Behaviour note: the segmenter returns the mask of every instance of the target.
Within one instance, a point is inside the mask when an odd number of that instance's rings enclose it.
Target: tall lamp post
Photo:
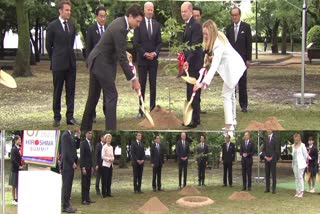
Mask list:
[[[301,45],[302,43],[301,54],[301,105],[304,105],[304,88],[305,70],[305,46],[306,28],[306,11],[307,7],[306,0],[303,1],[302,12],[302,40]]]
[[[255,15],[256,29],[256,41],[255,45],[256,49],[256,59],[258,59],[258,18],[257,14],[258,6],[258,0],[256,0],[255,9]]]

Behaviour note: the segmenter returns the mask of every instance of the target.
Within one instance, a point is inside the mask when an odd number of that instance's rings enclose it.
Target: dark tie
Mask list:
[[[152,34],[151,23],[151,19],[148,19],[148,30],[147,28],[149,38],[151,38]]]
[[[104,32],[104,30],[102,26],[100,26],[100,36],[102,36]]]
[[[64,31],[68,33],[69,31],[67,23],[67,21],[65,21],[63,22],[64,26]]]

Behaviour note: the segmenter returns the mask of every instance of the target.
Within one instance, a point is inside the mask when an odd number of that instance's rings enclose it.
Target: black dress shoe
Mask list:
[[[59,127],[60,125],[60,121],[54,120],[53,125],[53,127]]]
[[[200,114],[207,114],[207,112],[202,110],[200,110]]]
[[[68,207],[66,208],[65,208],[61,211],[65,212],[70,213],[74,213],[78,210],[76,208]]]
[[[84,201],[80,204],[85,205],[90,205],[90,203],[86,201]]]
[[[242,191],[246,191],[246,188],[242,188]]]
[[[192,128],[196,128],[198,124],[198,123],[191,122],[188,126],[187,124],[187,127]]]
[[[269,190],[265,190],[264,193],[269,193],[271,191]]]
[[[165,191],[163,189],[159,188],[158,187],[158,191]]]
[[[73,117],[72,119],[67,121],[67,125],[79,125],[79,123],[77,123],[77,122]]]
[[[89,203],[96,203],[96,201],[94,201],[90,199],[91,200],[86,201]]]
[[[247,112],[247,108],[242,108],[241,111],[245,113]]]

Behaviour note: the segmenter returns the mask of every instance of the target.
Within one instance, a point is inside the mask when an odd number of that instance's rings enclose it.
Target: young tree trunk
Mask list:
[[[278,52],[278,47],[277,40],[278,30],[280,22],[280,20],[276,20],[274,25],[272,29],[271,45],[271,49],[273,54],[277,54]]]
[[[16,6],[17,19],[18,27],[18,47],[17,54],[16,56],[14,69],[13,76],[19,76],[23,77],[32,76],[32,73],[30,63],[30,44],[29,25],[29,21],[28,16],[24,2],[26,2],[23,0],[15,0]]]
[[[127,132],[120,132],[121,146],[121,157],[119,161],[119,168],[127,168],[127,152],[126,154],[127,147],[127,143],[128,139],[127,136]]]
[[[40,62],[40,58],[39,43],[39,31],[40,33],[39,28],[40,30],[39,18],[36,18],[35,31],[35,41],[34,45],[35,57],[36,62]]]
[[[286,54],[287,46],[287,37],[288,25],[286,20],[284,19],[283,18],[282,29],[282,37],[281,50],[281,54]]]

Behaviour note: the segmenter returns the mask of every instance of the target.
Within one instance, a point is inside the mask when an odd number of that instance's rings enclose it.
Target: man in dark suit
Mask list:
[[[267,135],[264,141],[262,152],[262,156],[265,160],[265,170],[266,184],[266,188],[265,193],[271,192],[270,191],[270,173],[272,173],[272,193],[275,194],[276,190],[276,164],[278,160],[279,154],[278,156],[278,151],[279,145],[277,137],[274,134],[271,129],[267,129]]]
[[[89,92],[80,130],[92,130],[92,115],[99,99],[101,88],[103,89],[103,93],[105,100],[105,129],[110,130],[116,130],[116,115],[118,94],[116,89],[115,80],[117,68],[117,63],[118,61],[124,72],[127,80],[131,80],[133,89],[137,91],[140,89],[140,85],[135,75],[130,68],[126,53],[127,39],[127,33],[130,29],[134,29],[139,26],[144,14],[140,7],[141,6],[133,5],[127,11],[125,16],[115,19],[107,28],[104,34],[90,54],[87,60],[89,72],[90,72],[89,88]]]
[[[230,137],[227,133],[225,136],[225,142],[222,146],[222,161],[224,166],[223,181],[225,188],[227,185],[227,176],[228,174],[228,178],[229,186],[232,187],[232,167],[233,163],[232,163],[235,159],[235,144],[230,142]]]
[[[233,47],[241,56],[246,64],[247,68],[249,68],[252,57],[252,41],[251,28],[249,24],[244,22],[240,20],[241,16],[241,11],[239,7],[235,7],[231,9],[231,17],[233,23],[226,28],[226,36]],[[243,75],[240,79],[238,84],[239,90],[239,102],[242,112],[247,112],[248,103],[247,88],[247,71],[245,71]]]
[[[194,19],[200,23],[201,23],[202,15],[202,9],[199,7],[193,7],[193,15]]]
[[[102,165],[103,159],[102,161],[101,155],[102,147],[104,146],[105,142],[104,134],[103,132],[100,136],[100,140],[96,145],[95,149],[96,163],[96,167],[95,165],[96,171],[96,185],[95,183],[96,194],[99,195],[101,194],[100,189],[100,182],[102,174]]]
[[[134,193],[142,193],[141,189],[142,177],[144,164],[145,156],[144,146],[142,142],[141,143],[142,135],[140,132],[137,132],[136,135],[136,140],[131,143],[131,158],[133,170],[133,179]]]
[[[90,26],[88,28],[86,36],[86,57],[87,59],[90,53],[99,41],[105,30],[106,26],[105,27],[106,21],[106,9],[104,6],[100,6],[96,8],[95,12],[96,18],[96,22]],[[94,123],[96,120],[96,112],[94,109],[93,118],[92,117]],[[104,106],[103,109],[104,111]]]
[[[241,144],[240,147],[240,154],[242,158],[241,160],[242,168],[242,174],[243,186],[242,190],[245,191],[247,188],[247,183],[248,185],[248,191],[251,191],[252,178],[251,178],[253,159],[253,157],[255,149],[254,143],[250,140],[250,134],[249,132],[245,132],[244,136],[244,140]]]
[[[187,183],[187,171],[189,154],[190,150],[189,149],[189,142],[187,141],[186,134],[187,133],[183,132],[181,134],[181,139],[177,141],[176,147],[176,151],[178,160],[179,172],[179,188],[181,188],[182,170],[184,173],[183,187],[185,187]]]
[[[158,58],[162,42],[161,37],[160,24],[156,20],[152,19],[154,11],[154,6],[152,2],[146,2],[144,5],[144,14],[145,16],[141,23],[139,27],[135,29],[134,34],[133,43],[135,48],[137,52],[138,68],[139,80],[141,87],[141,91],[143,99],[145,98],[145,92],[146,88],[147,76],[149,73],[150,98],[150,112],[154,109],[156,105],[156,85],[158,62]],[[144,115],[140,108],[138,116],[140,118]],[[139,101],[141,106],[140,99]]]
[[[157,191],[162,191],[161,186],[161,174],[162,166],[164,163],[164,149],[160,142],[160,136],[158,135],[156,135],[154,139],[154,144],[152,144],[150,152],[151,156],[151,165],[153,170],[152,183],[153,191],[156,192],[156,188],[159,190]]]
[[[186,24],[183,37],[183,43],[187,43],[190,48],[184,51],[185,58],[185,62],[183,66],[185,70],[188,70],[190,76],[198,79],[199,75],[199,71],[203,65],[203,60],[202,41],[203,43],[202,28],[200,23],[195,20],[192,15],[192,4],[189,2],[184,2],[181,6],[181,15],[183,20]],[[195,94],[192,104],[191,104],[193,109],[192,120],[190,124],[183,124],[191,128],[196,128],[200,123],[200,91],[198,90]],[[190,100],[193,93],[193,85],[186,82],[187,86],[187,100]]]
[[[74,21],[70,20],[71,10],[71,4],[68,0],[63,0],[58,4],[59,12],[59,18],[49,23],[46,33],[46,49],[48,53],[50,60],[50,69],[52,70],[53,78],[53,106],[54,118],[53,127],[60,127],[61,115],[61,97],[64,84],[65,82],[66,94],[66,102],[67,106],[66,119],[68,125],[76,125],[77,123],[74,118],[74,104],[75,94],[76,72],[76,61],[74,52],[73,48],[75,37],[75,26]]]
[[[204,182],[205,178],[205,171],[208,161],[207,157],[208,151],[208,146],[205,141],[206,139],[204,134],[200,136],[200,144],[197,149],[197,153],[199,156],[198,158],[197,156],[198,170],[198,186],[202,186],[201,185],[205,186]]]
[[[80,148],[80,158],[81,178],[81,186],[82,204],[84,205],[88,205],[93,202],[90,198],[90,192],[91,176],[93,172],[92,154],[93,146],[91,143],[92,137],[92,131],[86,131],[85,134],[85,140],[81,143]]]
[[[73,180],[74,176],[74,171],[76,170],[77,166],[77,159],[76,143],[74,139],[70,130],[66,130],[68,131],[64,131],[61,137],[61,163],[62,185],[62,204],[63,212],[72,213],[76,212],[78,210],[76,209],[71,207],[70,202],[71,193]],[[77,136],[77,140],[80,139],[80,132],[76,132]]]

